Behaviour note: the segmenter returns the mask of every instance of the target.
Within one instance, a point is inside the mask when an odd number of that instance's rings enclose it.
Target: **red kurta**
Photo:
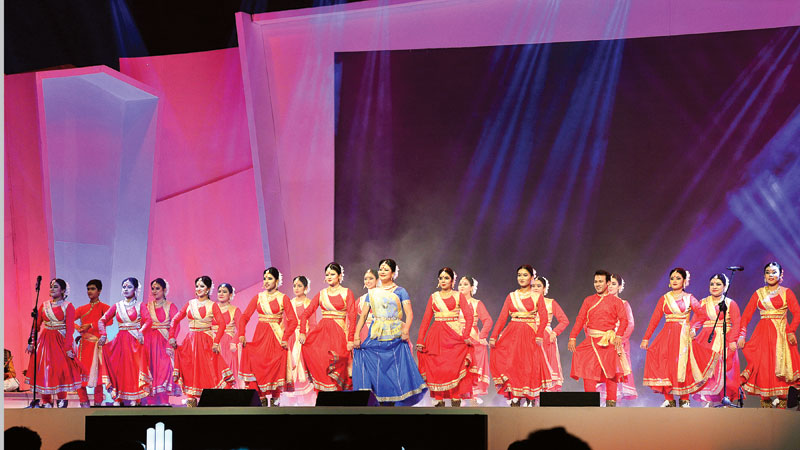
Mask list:
[[[59,305],[53,305],[49,299],[43,303],[39,308],[37,323],[37,332],[44,324],[44,328],[40,333],[38,339],[38,348],[35,356],[37,369],[36,380],[36,388],[39,393],[49,395],[74,391],[81,387],[85,375],[83,366],[74,359],[67,357],[66,352],[72,349],[72,341],[71,337],[74,331],[74,325],[75,309],[70,302],[64,301]],[[30,357],[25,383],[33,384],[34,364],[34,357]]]
[[[220,341],[220,352],[226,364],[231,370],[234,377],[233,388],[244,388],[244,384],[241,379],[239,373],[240,369],[241,345],[238,338],[238,325],[241,321],[242,313],[239,308],[229,303],[228,305],[219,306],[224,317],[228,320],[226,324],[225,333]],[[212,333],[216,334],[217,327],[215,324],[212,328]]]
[[[692,394],[700,390],[713,373],[717,359],[711,350],[692,340],[690,335],[691,323],[701,323],[707,320],[705,312],[695,297],[688,293],[676,299],[670,292],[660,298],[643,339],[649,340],[659,323],[662,316],[666,316],[666,322],[662,330],[649,346],[646,357],[643,384],[652,388],[654,392],[665,394],[680,395]],[[693,310],[696,315],[690,323],[690,315]]]
[[[630,363],[625,359],[621,365],[620,356],[627,358],[624,353],[619,354],[613,343],[613,339],[617,334],[624,335],[628,326],[628,319],[626,310],[622,300],[612,294],[603,296],[595,294],[585,299],[580,309],[569,338],[576,338],[582,329],[588,337],[576,347],[572,358],[571,375],[572,379],[579,379],[601,381],[608,379],[619,382],[624,380],[630,372]]]
[[[100,336],[99,325],[100,320],[110,307],[106,304],[98,300],[97,302],[86,304],[75,309],[75,326],[89,325],[89,328],[80,333],[81,338],[78,344],[77,353],[77,358],[85,370],[86,380],[84,384],[90,387],[95,387],[102,381],[104,373],[104,368],[102,364],[101,353],[97,346],[97,342]]]
[[[259,320],[252,341],[243,346],[240,376],[244,382],[252,388],[260,391],[262,397],[271,392],[273,396],[278,397],[274,391],[291,390],[291,360],[288,351],[281,346],[281,342],[288,343],[297,325],[297,320],[289,297],[279,291],[271,295],[263,291],[252,298],[241,317],[239,325],[239,337],[244,336],[246,325],[253,313],[257,311]],[[280,326],[283,320],[284,327]]]
[[[722,359],[723,355],[723,336],[722,319],[717,324],[716,330],[714,324],[719,312],[718,303],[709,295],[700,302],[701,308],[705,309],[705,322],[694,322],[694,328],[700,330],[695,339],[697,343],[715,354],[717,359],[716,367],[712,375],[702,389],[695,394],[696,400],[717,402],[722,399],[723,375]],[[725,395],[731,400],[738,399],[740,369],[738,351],[729,347],[738,340],[741,321],[739,307],[735,301],[727,299],[728,308],[727,317],[727,363],[725,371],[727,378],[727,390]],[[707,341],[713,329],[715,331],[711,344]]]
[[[317,294],[303,313],[300,319],[301,330],[307,329],[307,323],[318,307],[322,307],[322,318],[314,329],[308,333],[305,343],[302,348],[303,359],[315,388],[320,391],[333,391],[349,389],[351,382],[347,369],[350,353],[347,349],[347,343],[353,341],[356,323],[356,304],[352,292],[345,287],[335,295],[328,295],[326,289]]]
[[[780,287],[778,292],[771,297],[765,288],[761,288],[752,295],[742,317],[740,336],[744,337],[749,323],[757,308],[761,317],[750,339],[746,344],[742,351],[747,362],[747,366],[740,376],[746,391],[762,396],[786,396],[790,386],[800,387],[800,357],[796,343],[789,345],[787,335],[795,333],[800,323],[800,307],[794,293],[789,289]],[[787,326],[787,310],[792,313],[792,321]]]
[[[508,294],[491,336],[497,341],[489,356],[493,380],[499,394],[509,399],[516,398],[535,399],[543,391],[554,387],[554,382],[543,346],[536,343],[536,338],[546,339],[545,330],[547,326],[547,308],[539,308],[541,295],[534,300],[531,296],[520,296],[519,290]],[[503,329],[510,316],[511,320],[507,328]]]
[[[489,384],[491,380],[490,375],[489,348],[488,344],[481,344],[481,340],[486,340],[491,332],[493,321],[482,301],[472,298],[467,300],[474,317],[472,327],[470,331],[470,341],[473,345],[474,357],[474,366],[476,370],[476,375],[473,380],[472,397],[487,395]],[[462,313],[460,319],[461,325],[466,327],[466,322]],[[478,321],[481,321],[481,330],[478,329]]]
[[[128,303],[125,299],[111,306],[99,322],[101,338],[107,336],[106,327],[116,318],[120,328],[114,339],[102,347],[102,357],[106,372],[103,377],[103,382],[115,401],[135,401],[148,396],[151,390],[152,377],[149,368],[148,356],[143,344],[140,344],[138,339],[141,335],[141,314],[138,302]]]
[[[219,307],[215,302],[208,300],[201,302],[196,299],[192,299],[184,305],[171,322],[170,339],[174,339],[177,335],[177,324],[185,317],[189,317],[189,333],[175,352],[175,362],[174,377],[186,395],[193,397],[199,397],[204,389],[217,389],[230,387],[233,380],[233,374],[220,355],[212,351],[213,343],[219,344],[226,328],[226,321]],[[212,327],[214,323],[219,324],[216,334],[212,333]]]
[[[144,323],[141,330],[144,336],[144,345],[148,353],[149,368],[152,379],[151,397],[163,394],[170,396],[179,396],[183,393],[173,378],[174,370],[174,352],[169,344],[170,324],[172,320],[178,312],[177,306],[167,300],[158,308],[152,301],[142,305],[141,313]],[[168,397],[161,400],[168,403]],[[174,325],[179,328],[179,322]],[[179,329],[175,331],[176,336]]]
[[[554,385],[546,390],[551,391],[560,391],[564,381],[561,365],[559,349],[557,340],[551,338],[559,336],[567,327],[570,322],[558,303],[554,299],[544,298],[544,300],[548,316],[547,324],[545,328],[544,341],[543,346]],[[554,317],[556,318],[558,324],[555,329],[551,328],[551,324]]]
[[[631,357],[631,351],[630,338],[634,330],[634,318],[630,304],[625,300],[621,299],[624,305],[627,314],[628,322],[625,332],[621,335],[622,339],[622,345],[629,364],[632,362]],[[617,399],[632,400],[638,398],[638,392],[636,388],[633,371],[627,375],[625,380],[617,383]],[[601,395],[601,403],[606,401],[606,387],[605,383],[597,383],[597,390]],[[618,332],[619,322],[617,322],[617,329],[614,331]],[[618,367],[618,372],[623,368]],[[620,361],[618,359],[618,366]]]
[[[474,319],[472,311],[463,294],[453,291],[452,295],[443,299],[438,291],[429,297],[418,338],[418,344],[425,344],[425,350],[418,352],[418,363],[421,375],[426,382],[431,396],[438,399],[449,398],[471,398],[473,379],[478,370],[474,365],[474,352],[471,346],[467,344]],[[464,316],[465,324],[462,326],[459,320],[460,314]],[[431,318],[435,322],[430,326]]]

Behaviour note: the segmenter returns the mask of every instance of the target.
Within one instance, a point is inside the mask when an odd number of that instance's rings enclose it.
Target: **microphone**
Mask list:
[[[744,269],[744,267],[742,266],[731,266],[727,267],[727,270],[736,271],[743,271]]]
[[[37,277],[35,290],[38,291],[40,290],[40,285],[42,280],[42,276],[40,275],[37,276]]]

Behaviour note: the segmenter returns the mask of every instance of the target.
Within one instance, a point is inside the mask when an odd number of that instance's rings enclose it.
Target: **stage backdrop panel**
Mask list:
[[[627,282],[622,298],[630,300],[636,318],[632,356],[635,376],[639,383],[646,353],[637,348],[659,296],[667,291],[668,269],[682,265],[694,273],[688,290],[700,299],[708,295],[708,278],[731,264],[743,264],[748,270],[737,276],[730,294],[743,308],[753,291],[763,284],[763,265],[779,259],[786,270],[785,285],[797,289],[800,247],[796,174],[800,167],[800,110],[799,27],[778,29],[619,40],[471,48],[337,53],[335,258],[360,275],[384,257],[396,258],[401,268],[398,283],[410,291],[417,317],[421,317],[441,266],[452,266],[459,275],[472,275],[480,281],[477,295],[496,319],[507,293],[516,288],[516,267],[530,263],[552,283],[548,296],[557,300],[573,322],[584,297],[593,293],[592,274],[599,268],[621,273]],[[565,333],[560,339],[563,372],[569,373],[571,361]],[[639,385],[643,405],[661,401]],[[567,390],[580,390],[578,383],[569,381]]]

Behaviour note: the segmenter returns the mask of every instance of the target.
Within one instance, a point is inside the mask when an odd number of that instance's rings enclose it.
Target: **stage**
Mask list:
[[[463,448],[506,449],[511,442],[525,438],[531,431],[561,426],[585,441],[594,449],[644,448],[673,448],[686,445],[704,449],[744,449],[753,448],[794,449],[798,447],[800,415],[797,411],[753,408],[733,409],[599,408],[417,408],[344,408],[340,407],[286,408],[132,408],[5,410],[5,427],[23,425],[38,431],[42,437],[44,450],[54,450],[67,441],[86,438],[85,433],[98,433],[97,428],[119,419],[120,425],[107,430],[112,435],[139,433],[144,442],[146,426],[153,427],[158,420],[164,420],[168,428],[174,430],[175,449],[181,449],[182,436],[169,421],[187,421],[207,436],[226,432],[233,436],[241,432],[280,437],[271,442],[270,448],[304,448],[303,439],[318,439],[315,422],[330,422],[346,420],[338,429],[344,433],[330,436],[331,444],[338,448],[334,440],[350,433],[364,435],[367,419],[385,424],[377,431],[390,436],[418,436],[424,431],[447,436],[435,421],[469,424],[486,423],[485,448],[482,430],[470,427],[446,428],[469,438],[471,444]],[[280,444],[288,431],[278,423],[301,425],[308,433],[295,435],[291,445]],[[215,423],[213,434],[203,425],[203,418]],[[264,426],[257,428],[245,425],[263,418]],[[403,445],[407,449],[432,447],[428,445]],[[93,422],[96,431],[85,430],[86,424]],[[110,447],[112,441],[104,440]]]

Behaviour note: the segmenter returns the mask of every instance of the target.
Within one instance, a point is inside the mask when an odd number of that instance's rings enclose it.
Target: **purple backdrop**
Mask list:
[[[598,267],[621,273],[627,282],[623,297],[632,303],[637,323],[631,342],[637,348],[659,296],[665,292],[670,267],[686,266],[694,275],[689,290],[699,299],[708,295],[707,278],[731,264],[743,264],[747,270],[735,280],[730,295],[744,307],[751,293],[763,283],[761,267],[774,258],[785,264],[787,286],[797,288],[800,247],[796,175],[800,172],[800,70],[797,66],[800,29],[794,28],[619,40],[492,47],[336,53],[336,123],[335,258],[348,268],[349,277],[359,277],[382,257],[393,257],[401,267],[399,283],[410,291],[418,318],[435,287],[437,270],[446,264],[481,281],[477,295],[496,318],[507,292],[515,288],[515,267],[528,262],[551,281],[550,293],[573,321],[583,298],[592,293],[592,273]],[[632,355],[637,382],[641,381],[645,353],[636,348]],[[560,341],[563,369],[568,374],[571,363],[564,334]],[[654,403],[658,398],[640,387],[641,404]],[[577,383],[566,383],[565,390],[579,390]]]

